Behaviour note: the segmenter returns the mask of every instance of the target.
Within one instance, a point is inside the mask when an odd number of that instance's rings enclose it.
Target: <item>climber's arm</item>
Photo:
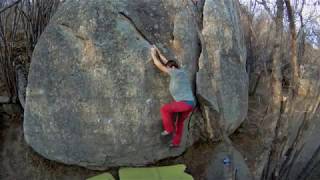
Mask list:
[[[160,61],[157,55],[157,52],[155,48],[153,46],[151,49],[151,54],[153,61],[157,68],[163,72],[168,73],[168,68],[163,65]]]

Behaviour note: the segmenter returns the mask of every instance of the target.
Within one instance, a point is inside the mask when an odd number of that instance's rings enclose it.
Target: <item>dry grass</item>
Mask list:
[[[33,50],[41,34],[59,5],[60,0],[21,0],[17,3],[13,3],[9,0],[5,0],[0,3],[1,12],[0,13],[0,75],[5,83],[6,91],[9,96],[14,99],[18,96],[18,91],[16,79],[17,74],[16,69],[19,64],[27,69],[29,63],[30,63]]]

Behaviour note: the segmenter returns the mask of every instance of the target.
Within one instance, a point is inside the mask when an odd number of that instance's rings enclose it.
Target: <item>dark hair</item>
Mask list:
[[[179,68],[179,65],[173,60],[169,60],[165,65],[170,68],[175,67],[175,68]]]

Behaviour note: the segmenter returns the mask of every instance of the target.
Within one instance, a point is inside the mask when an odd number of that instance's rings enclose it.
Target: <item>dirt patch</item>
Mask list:
[[[262,103],[259,98],[253,97],[249,97],[249,105],[247,118],[246,118],[239,129],[233,134],[231,136],[234,146],[242,155],[246,161],[247,165],[255,179],[257,179],[260,177],[265,160],[263,159],[264,155],[269,151],[264,142],[264,139],[267,138],[262,131],[265,128],[261,126],[265,113],[267,107],[266,104]]]
[[[185,164],[187,167],[186,171],[187,173],[192,175],[195,180],[205,180],[206,171],[211,159],[210,158],[214,149],[216,144],[215,143],[207,142],[200,142],[195,144],[191,147],[187,149],[187,150],[183,155],[176,158],[172,158],[163,160],[157,163],[156,166],[160,166],[176,164]]]

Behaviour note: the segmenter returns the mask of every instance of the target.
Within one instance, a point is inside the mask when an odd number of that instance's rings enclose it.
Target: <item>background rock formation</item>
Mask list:
[[[219,138],[218,128],[221,128],[228,133],[232,133],[241,123],[247,115],[248,101],[248,77],[245,69],[246,59],[246,50],[240,24],[238,4],[234,1],[226,0],[222,1],[206,0],[203,9],[203,47],[199,63],[199,71],[197,74],[197,92],[199,99],[207,124],[208,131],[211,138],[215,139]],[[223,121],[219,122],[220,112],[224,116]]]
[[[210,160],[209,166],[208,166],[206,174],[206,179],[210,180],[221,179],[228,179],[233,176],[232,175],[232,173],[229,173],[230,169],[234,169],[234,173],[233,175],[235,179],[244,180],[248,180],[253,179],[252,174],[251,176],[250,171],[245,162],[245,161],[240,153],[233,147],[228,147],[228,145],[224,143],[219,143],[216,147],[212,153]],[[229,165],[225,162],[228,160],[231,162]],[[234,167],[229,167],[232,166]]]

